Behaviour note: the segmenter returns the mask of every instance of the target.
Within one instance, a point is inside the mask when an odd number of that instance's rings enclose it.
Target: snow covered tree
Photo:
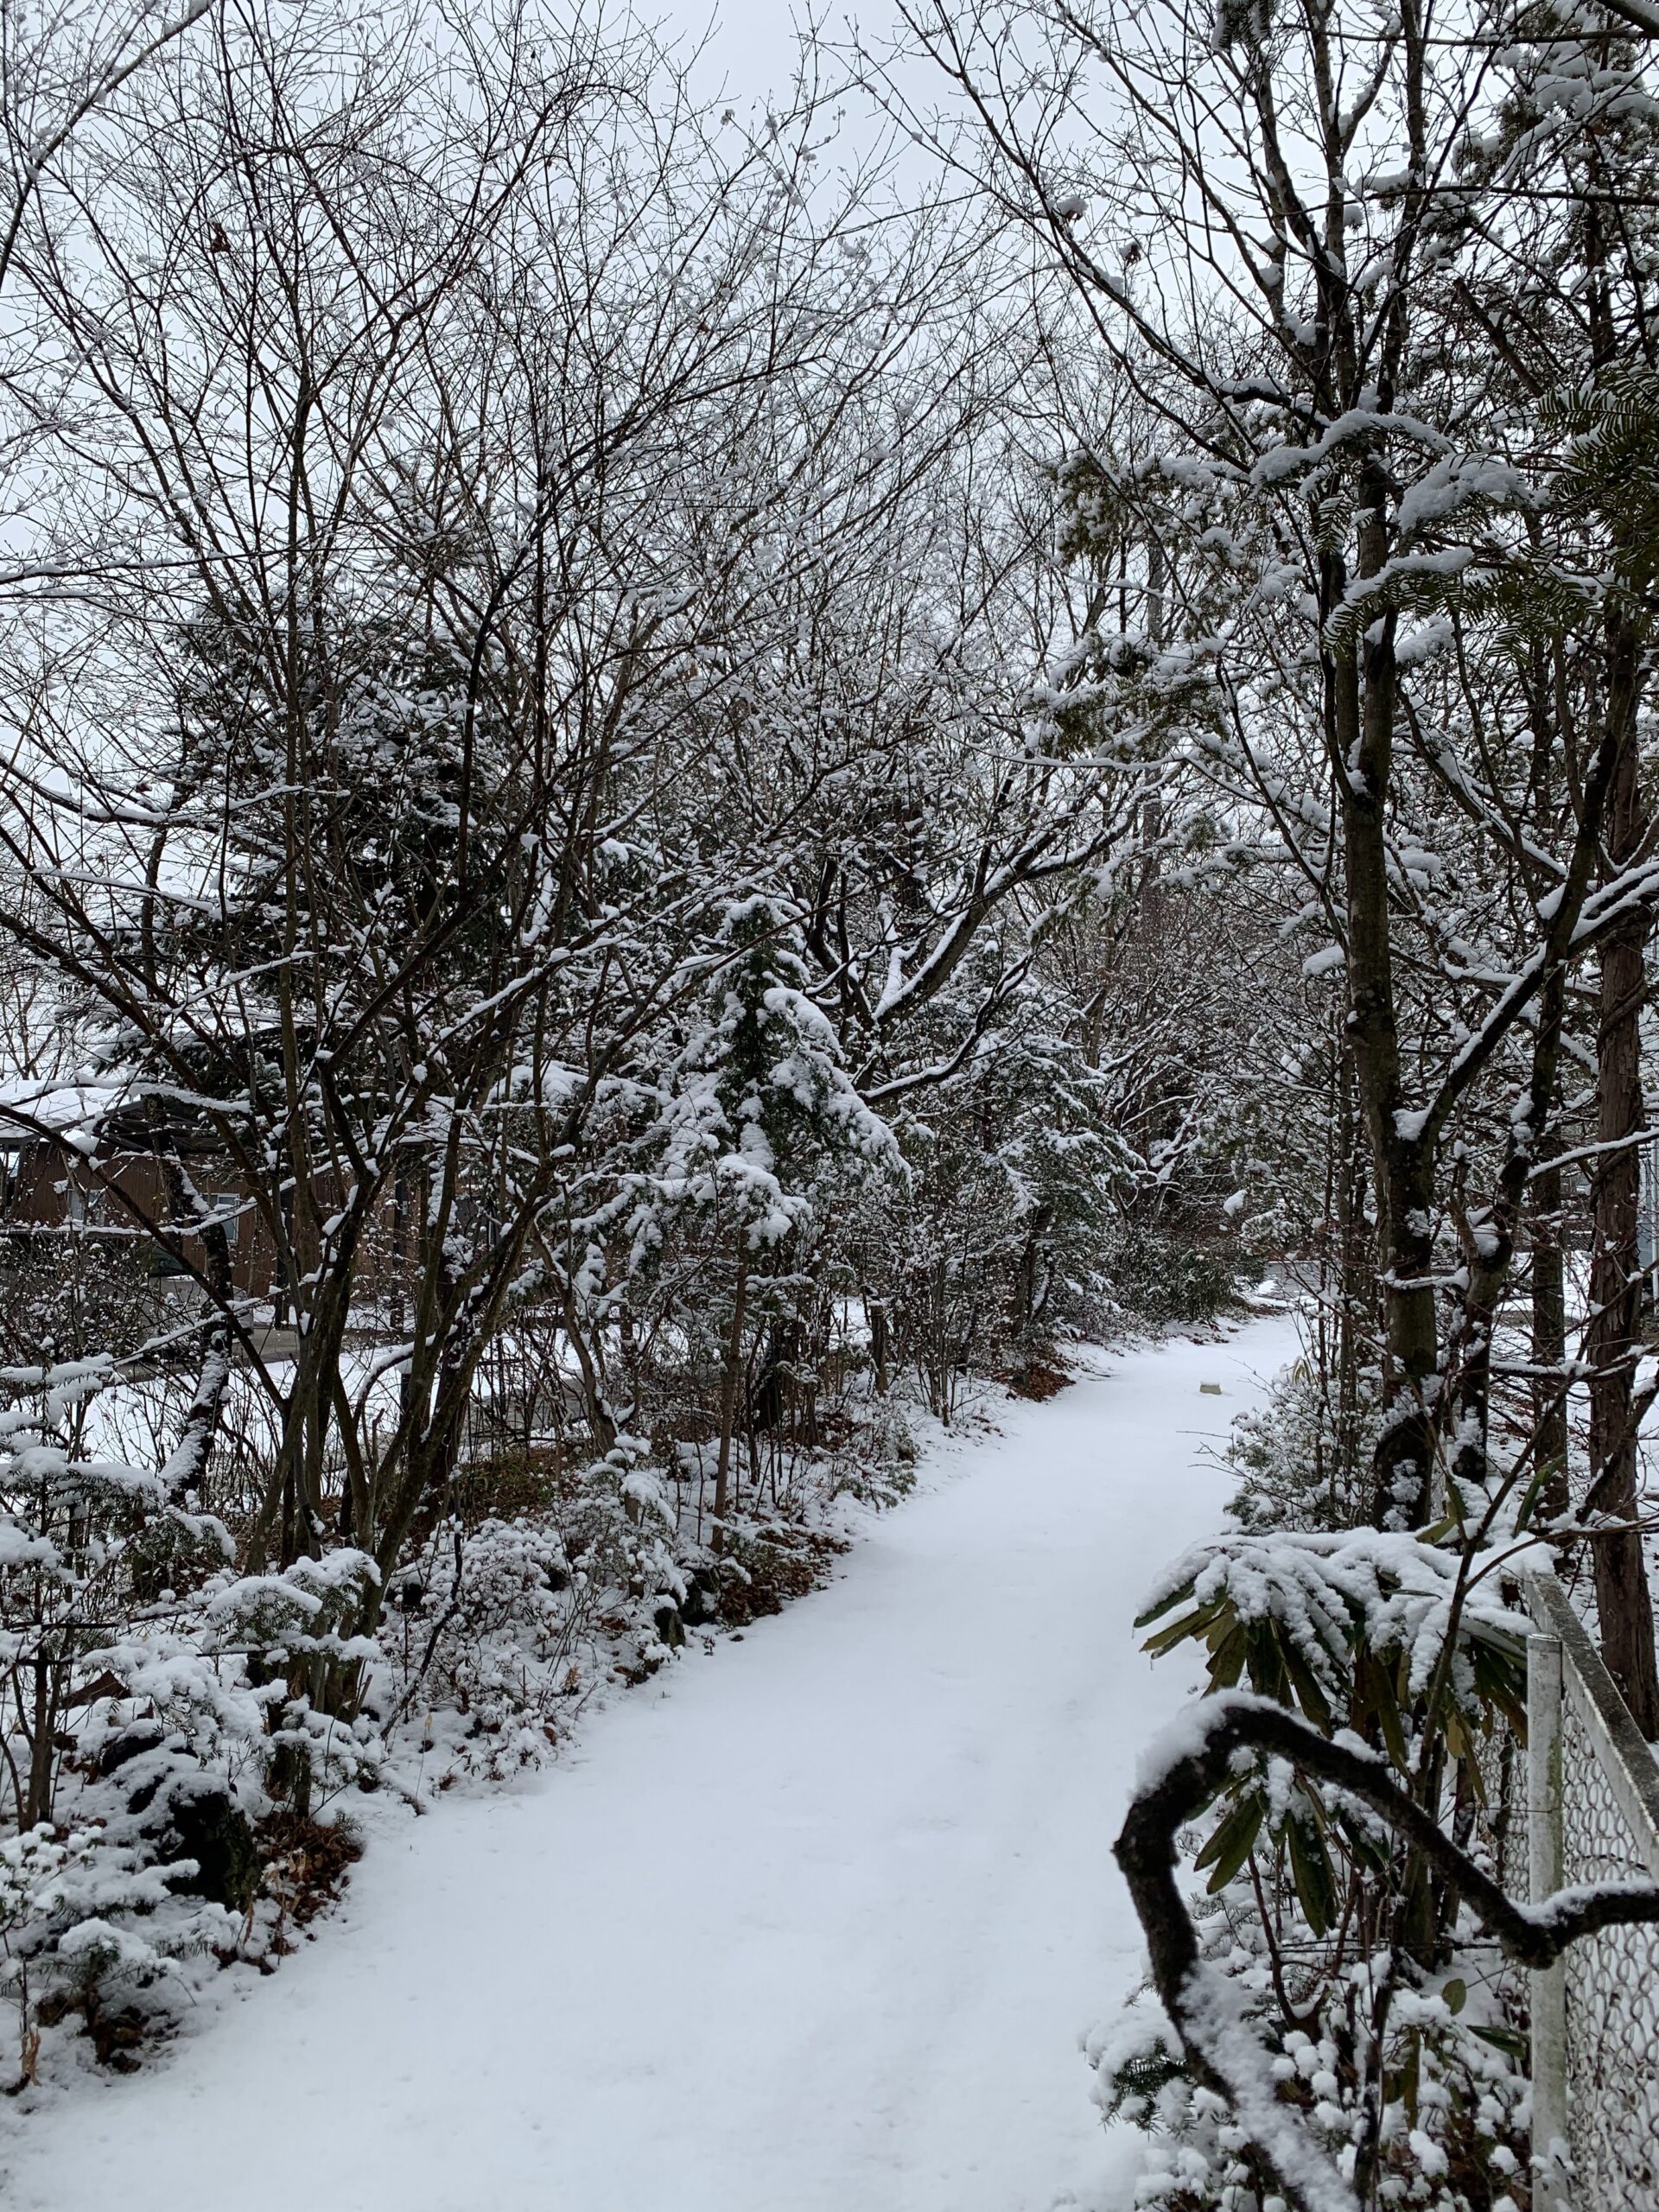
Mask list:
[[[846,1071],[834,1028],[803,988],[807,974],[794,925],[772,899],[758,893],[730,903],[722,918],[703,1007],[670,1076],[662,1122],[660,1160],[651,1175],[649,1199],[632,1224],[635,1243],[660,1238],[659,1209],[708,1209],[733,1255],[720,1379],[713,1545],[721,1549],[730,1505],[733,1444],[744,1395],[751,1284],[757,1262],[803,1236],[814,1218],[816,1198],[827,1184],[843,1205],[849,1171],[899,1171],[893,1133],[865,1103]]]
[[[959,96],[961,124],[925,126],[947,157],[998,200],[1013,232],[1045,243],[1112,365],[1107,399],[1091,421],[1089,380],[1074,380],[1078,450],[1063,478],[1098,574],[1093,712],[1116,715],[1123,744],[1157,743],[1189,760],[1229,810],[1225,864],[1288,880],[1285,912],[1321,938],[1309,965],[1343,972],[1354,1103],[1367,1135],[1387,1417],[1376,1441],[1370,1511],[1380,1522],[1422,1524],[1452,1478],[1484,1479],[1493,1325],[1557,1102],[1567,1002],[1585,964],[1636,929],[1650,894],[1639,832],[1614,828],[1635,746],[1631,677],[1618,677],[1621,588],[1592,610],[1580,596],[1586,572],[1617,576],[1618,522],[1573,489],[1582,467],[1560,397],[1605,374],[1624,331],[1638,354],[1648,282],[1635,240],[1599,241],[1580,173],[1602,158],[1599,124],[1567,99],[1580,83],[1627,164],[1639,156],[1642,54],[1586,38],[1567,67],[1552,24],[1510,49],[1495,81],[1478,48],[1444,49],[1412,22],[1385,35],[1362,16],[1325,9],[1277,25],[1174,10],[1134,20],[1086,9],[937,6],[906,10],[913,35]],[[1529,655],[1586,667],[1587,625],[1603,627],[1594,726],[1562,728],[1529,685]],[[1518,258],[1532,275],[1535,342],[1510,361],[1492,319]],[[1515,412],[1518,364],[1541,404],[1530,423]]]

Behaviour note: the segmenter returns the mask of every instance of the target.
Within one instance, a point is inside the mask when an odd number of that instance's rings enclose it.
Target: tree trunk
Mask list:
[[[581,1378],[584,1413],[599,1452],[603,1456],[615,1447],[619,1432],[602,1389],[597,1364],[584,1333],[576,1310],[574,1294],[566,1279],[562,1290],[562,1316],[566,1335],[576,1358]]]
[[[724,1523],[729,1503],[729,1471],[742,1364],[743,1332],[747,1277],[747,1254],[740,1247],[732,1319],[721,1392],[721,1418],[710,1548],[718,1554],[724,1548]]]
[[[871,1355],[874,1365],[874,1385],[877,1396],[886,1396],[890,1386],[890,1329],[887,1308],[883,1300],[871,1298],[867,1292],[865,1300],[868,1322]]]
[[[1422,1115],[1407,1109],[1394,982],[1387,823],[1391,781],[1395,688],[1392,612],[1357,636],[1344,638],[1325,663],[1326,741],[1341,800],[1347,913],[1348,1027],[1358,1100],[1372,1156],[1383,1331],[1384,1416],[1371,1467],[1370,1519],[1380,1528],[1422,1526],[1432,1510],[1440,1373],[1439,1326],[1433,1277],[1435,1140]],[[1368,459],[1360,467],[1357,573],[1362,578],[1378,575],[1389,556],[1388,486],[1382,470]],[[1344,607],[1349,580],[1344,562],[1332,551],[1322,563],[1321,601],[1328,616]]]
[[[1360,1460],[1361,1427],[1360,1378],[1362,1349],[1371,1336],[1374,1314],[1375,1253],[1366,1218],[1367,1158],[1363,1133],[1355,1115],[1353,1059],[1344,1037],[1338,1035],[1335,1046],[1338,1059],[1338,1122],[1334,1145],[1338,1192],[1337,1337],[1336,1348],[1337,1402],[1331,1497],[1332,1525],[1349,1526],[1358,1510],[1363,1491]]]
[[[1637,1513],[1637,1449],[1632,1386],[1642,1306],[1639,1246],[1639,1149],[1630,1141],[1643,1122],[1639,1025],[1645,994],[1646,913],[1639,909],[1602,947],[1598,1032],[1598,1141],[1605,1149],[1599,1156],[1593,1187],[1594,1236],[1586,1351],[1590,1369],[1590,1490],[1586,1509],[1628,1525]],[[1641,1535],[1627,1525],[1596,1537],[1592,1547],[1603,1656],[1645,1736],[1659,1738],[1659,1670],[1656,1667],[1653,1614]],[[1640,850],[1649,826],[1640,788],[1633,721],[1614,776],[1607,846],[1610,862],[1616,868]]]
[[[1535,1468],[1542,1471],[1537,1517],[1548,1519],[1566,1513],[1569,1505],[1567,1476],[1567,1430],[1564,1378],[1566,1355],[1566,1308],[1563,1249],[1561,1241],[1561,1178],[1559,1167],[1552,1167],[1535,1177],[1531,1280],[1533,1384]]]

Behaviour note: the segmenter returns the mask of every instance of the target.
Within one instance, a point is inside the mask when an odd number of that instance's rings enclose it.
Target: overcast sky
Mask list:
[[[712,85],[725,78],[734,96],[756,98],[791,81],[797,52],[792,24],[794,12],[785,0],[658,0],[659,11],[647,8],[641,12],[661,22],[665,30],[680,29],[693,38],[712,29],[703,73]]]

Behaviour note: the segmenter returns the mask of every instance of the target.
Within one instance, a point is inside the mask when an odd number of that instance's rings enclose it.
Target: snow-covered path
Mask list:
[[[341,1916],[279,1974],[144,2075],[82,2092],[26,2125],[0,2192],[16,2212],[1118,2212],[1126,2152],[1101,2131],[1076,2043],[1137,1974],[1139,1936],[1109,1851],[1141,1745],[1190,1687],[1194,1669],[1138,1656],[1129,1623],[1149,1579],[1172,1554],[1217,1523],[1228,1484],[1197,1456],[1292,1351],[1288,1324],[1266,1320],[1218,1344],[1173,1344],[1121,1357],[1044,1407],[1009,1406],[1001,1437],[976,1445],[941,1484],[882,1520],[836,1584],[625,1699],[594,1723],[580,1756],[519,1790],[473,1800],[378,1835]]]

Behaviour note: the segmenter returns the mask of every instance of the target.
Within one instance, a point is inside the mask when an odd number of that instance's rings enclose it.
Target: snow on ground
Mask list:
[[[1140,1936],[1109,1852],[1140,1748],[1193,1685],[1192,1662],[1141,1657],[1130,1624],[1145,1588],[1171,1554],[1217,1525],[1230,1484],[1201,1454],[1294,1349],[1288,1321],[1254,1321],[1221,1344],[1171,1343],[1115,1357],[1047,1405],[1009,1405],[998,1435],[969,1446],[944,1480],[880,1521],[834,1585],[674,1669],[596,1718],[578,1755],[520,1788],[446,1804],[429,1818],[379,1827],[341,1912],[270,1980],[137,2076],[85,2088],[26,2121],[10,2148],[0,2198],[18,2212],[1117,2212],[1129,2202],[1130,2141],[1102,2132],[1077,2039],[1138,1978]]]

